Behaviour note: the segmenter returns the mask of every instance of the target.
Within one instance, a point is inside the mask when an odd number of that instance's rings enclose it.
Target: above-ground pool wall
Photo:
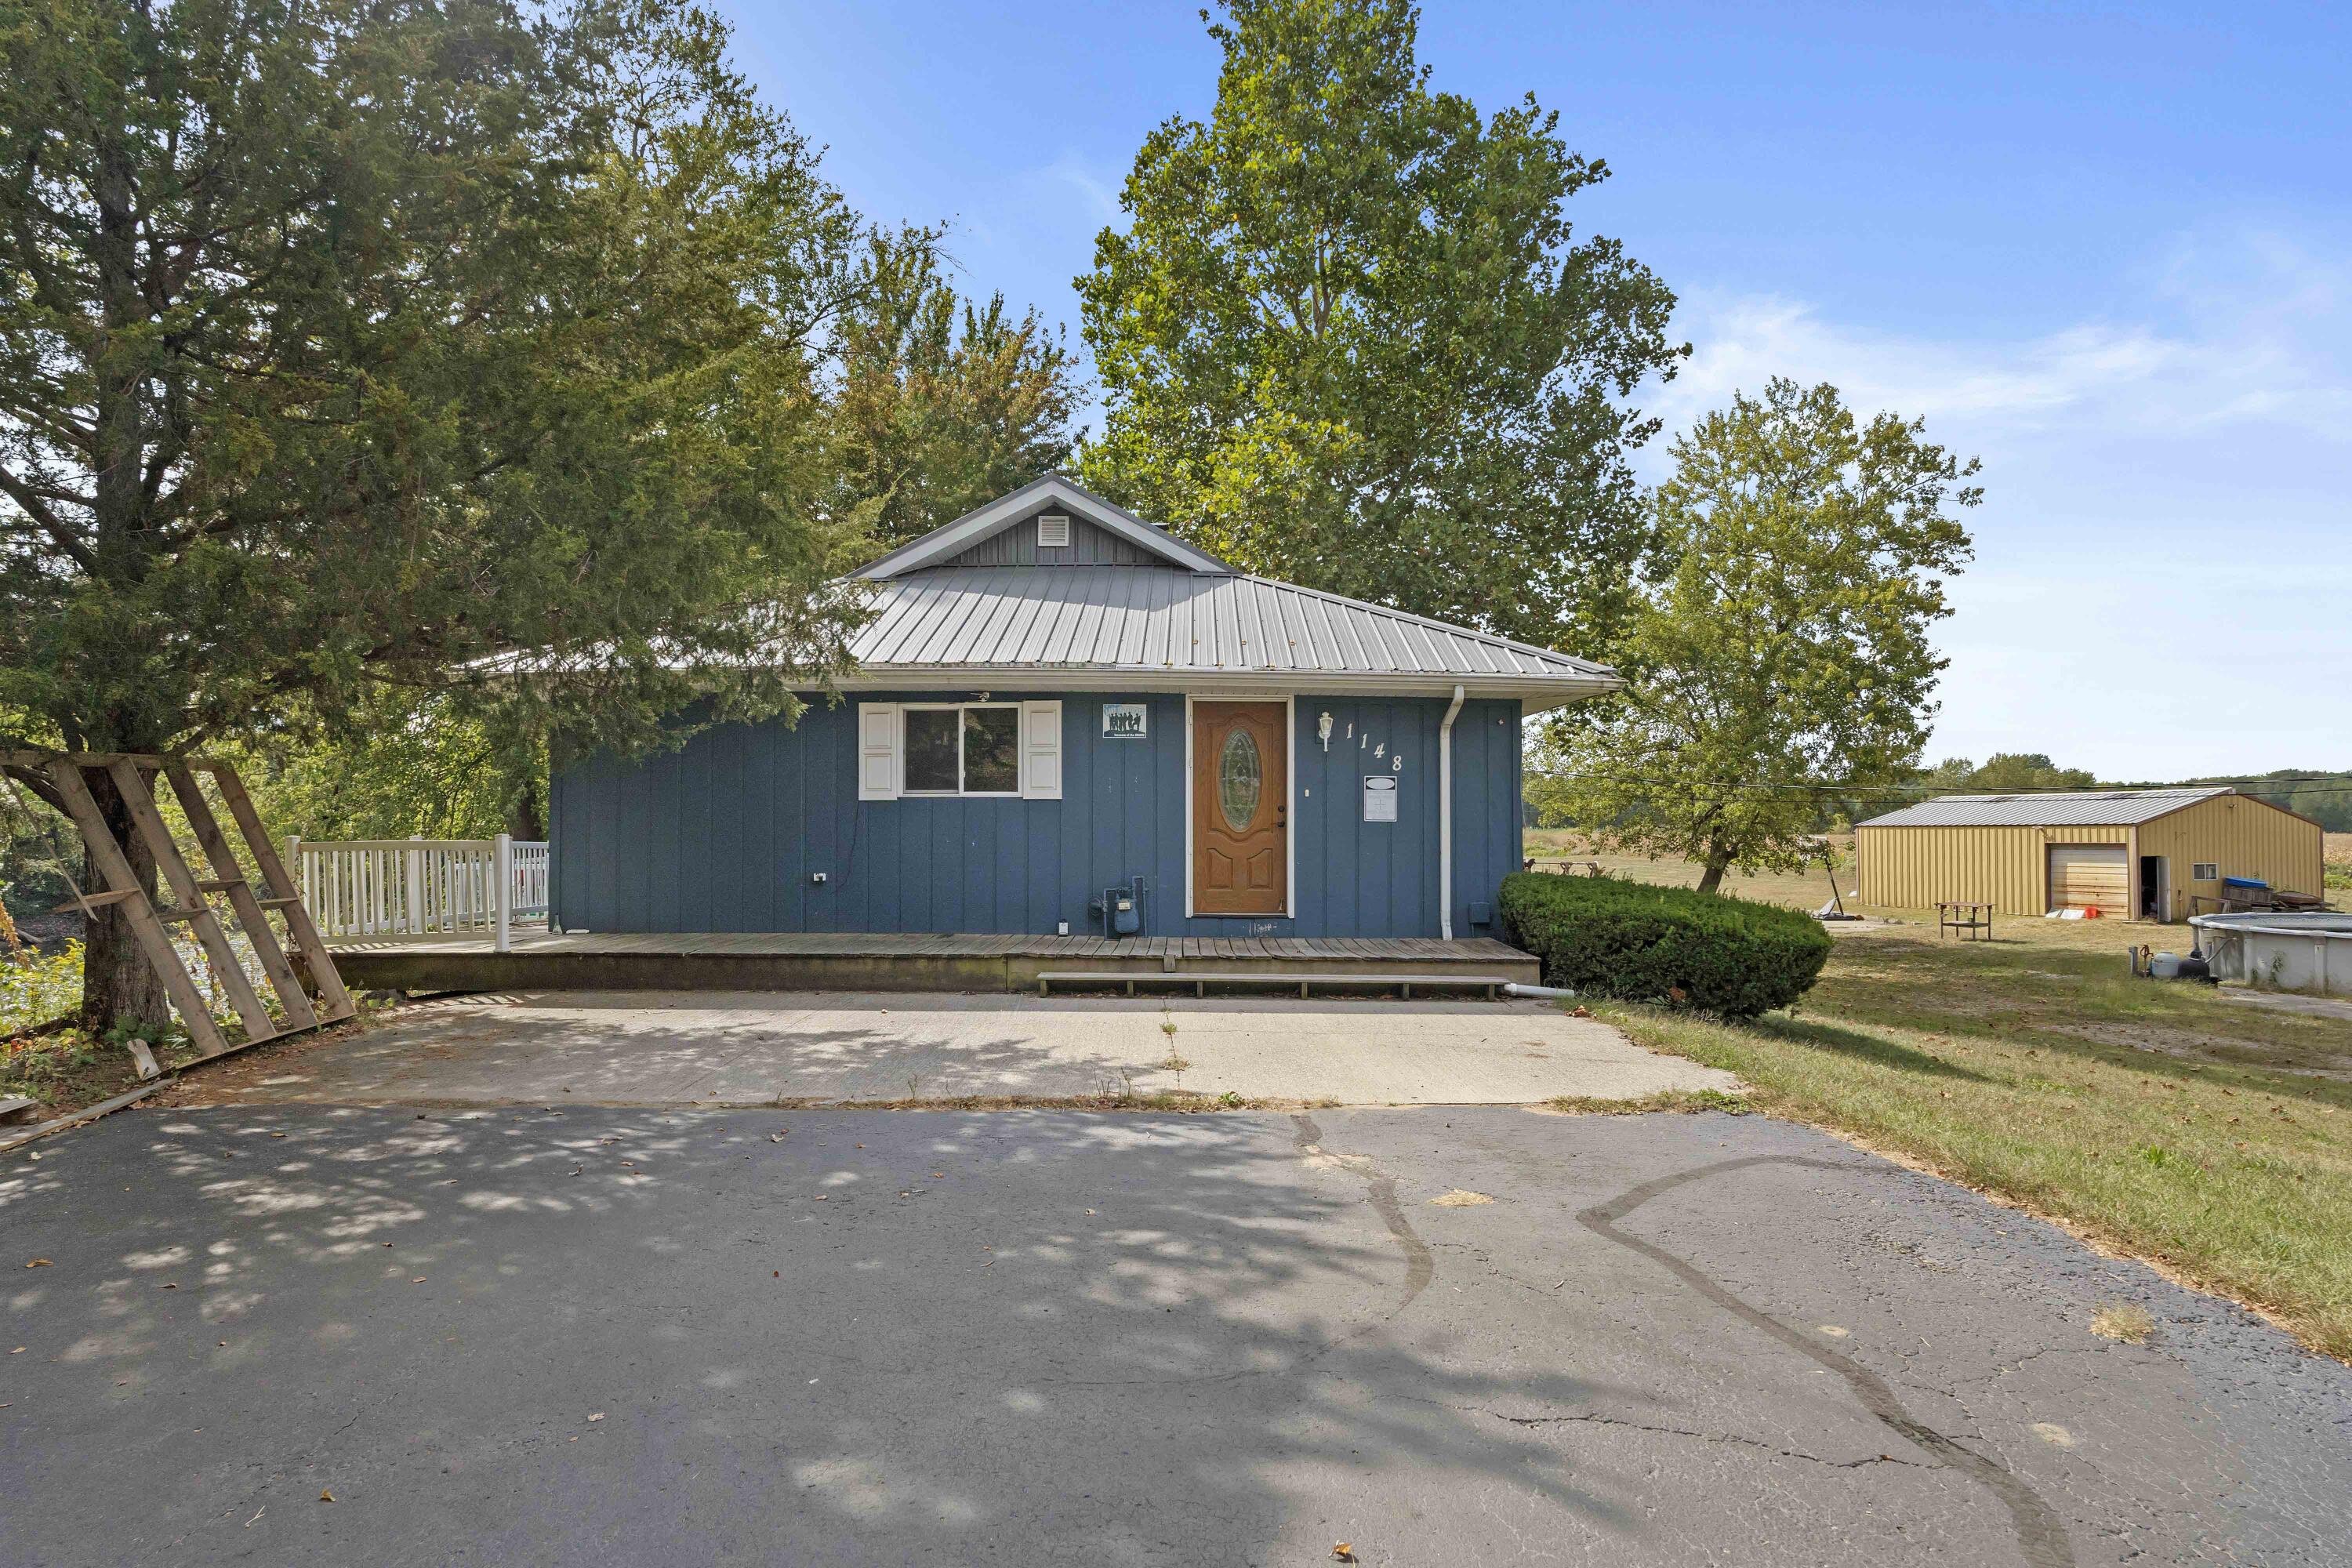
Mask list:
[[[553,781],[551,817],[552,902],[564,929],[614,931],[868,931],[1052,933],[1062,921],[1076,934],[1089,930],[1088,902],[1108,885],[1145,876],[1147,935],[1435,936],[1440,931],[1437,739],[1446,704],[1443,699],[1297,697],[1290,742],[1296,788],[1291,917],[1185,917],[1187,776],[1182,694],[1020,693],[1063,702],[1063,799],[934,798],[859,801],[856,790],[856,701],[952,700],[970,692],[860,693],[836,706],[813,705],[797,724],[728,725],[700,733],[679,751],[625,763],[600,756],[561,771]],[[1520,851],[1520,715],[1517,700],[1467,700],[1454,727],[1454,934],[1500,934],[1495,924],[1471,925],[1472,904],[1490,917],[1502,876],[1517,868]],[[1396,781],[1397,823],[1363,822],[1363,776],[1378,773]],[[1143,739],[1105,739],[1101,707],[1109,702],[1148,705]],[[1317,734],[1320,713],[1334,719],[1328,752]]]

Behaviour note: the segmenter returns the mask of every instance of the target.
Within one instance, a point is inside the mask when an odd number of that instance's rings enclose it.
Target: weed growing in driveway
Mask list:
[[[1161,1031],[1167,1037],[1169,1045],[1169,1055],[1161,1065],[1164,1069],[1180,1074],[1191,1066],[1190,1062],[1180,1056],[1176,1048],[1175,1038],[1178,1032],[1178,1026],[1171,1014],[1164,1018],[1160,1026]]]
[[[2102,1308],[2094,1317],[2090,1325],[2093,1332],[2111,1340],[2136,1344],[2145,1344],[2152,1338],[2155,1328],[2154,1319],[2143,1309],[2132,1304],[2114,1303]]]

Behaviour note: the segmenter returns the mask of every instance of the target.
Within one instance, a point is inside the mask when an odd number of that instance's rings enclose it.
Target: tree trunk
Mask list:
[[[173,1016],[163,980],[149,962],[120,903],[97,910],[85,930],[82,1016],[85,1026],[100,1033],[120,1024],[169,1025]],[[152,902],[156,887],[154,858],[109,775],[94,769],[84,773],[93,796]],[[106,887],[85,845],[81,884],[86,891]]]
[[[94,576],[105,588],[128,593],[144,579],[154,540],[146,479],[151,365],[141,329],[149,313],[139,279],[139,217],[132,162],[124,139],[102,135],[94,192],[99,215],[91,247],[100,277],[100,326],[89,349],[94,391],[91,426]],[[168,1024],[173,1016],[167,993],[118,904],[100,909],[85,931],[83,1011],[85,1026],[100,1031],[128,1023]],[[163,750],[135,713],[142,693],[121,693],[107,711],[61,724],[69,749],[137,752]],[[151,902],[156,884],[153,858],[106,772],[89,769],[82,775]],[[103,887],[85,846],[85,889]]]
[[[539,781],[534,778],[527,782],[509,813],[509,832],[515,840],[526,842],[541,842],[547,838],[544,791]]]
[[[1704,865],[1703,873],[1696,889],[1701,893],[1713,894],[1717,892],[1730,863],[1727,857],[1719,857],[1711,853]]]

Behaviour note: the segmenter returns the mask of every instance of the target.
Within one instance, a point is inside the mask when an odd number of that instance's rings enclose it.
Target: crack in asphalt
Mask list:
[[[1643,1432],[1758,1448],[1777,1455],[1844,1470],[1883,1464],[1918,1468],[1941,1468],[1882,1454],[1847,1461],[1835,1459],[1734,1433],[1707,1432],[1647,1424],[1596,1412],[1546,1415],[1518,1415],[1479,1406],[1480,1413],[1514,1425],[1530,1426],[1560,1424],[1586,1424],[1622,1427]]]
[[[2011,1514],[2021,1552],[2030,1568],[2073,1568],[2075,1559],[2063,1522],[2044,1500],[2015,1471],[1910,1416],[1886,1382],[1854,1361],[1748,1304],[1683,1258],[1617,1227],[1617,1222],[1653,1198],[1691,1182],[1757,1165],[1787,1164],[1852,1173],[1859,1169],[1852,1161],[1769,1154],[1721,1161],[1639,1184],[1617,1197],[1578,1213],[1578,1222],[1593,1234],[1651,1259],[1716,1304],[1841,1376],[1861,1403],[1885,1426],[1947,1466],[1977,1480],[2001,1500]]]

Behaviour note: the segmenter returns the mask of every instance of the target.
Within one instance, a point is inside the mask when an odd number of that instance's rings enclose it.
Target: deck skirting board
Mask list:
[[[1034,991],[1040,973],[1166,973],[1192,968],[1253,975],[1299,973],[1382,974],[1461,966],[1528,984],[1540,978],[1537,959],[1491,939],[1255,939],[1149,938],[1118,942],[1085,937],[1034,937],[970,934],[568,933],[518,941],[510,952],[498,954],[482,942],[382,943],[338,949],[334,959],[350,984],[372,989],[407,991],[549,990],[708,990]]]

